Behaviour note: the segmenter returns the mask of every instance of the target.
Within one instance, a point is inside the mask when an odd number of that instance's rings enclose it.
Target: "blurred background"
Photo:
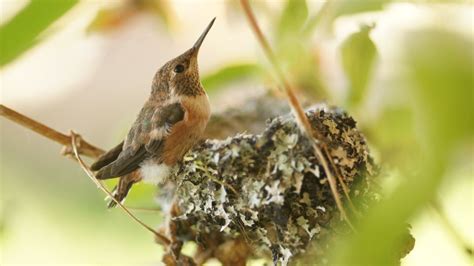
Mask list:
[[[416,241],[414,250],[402,261],[402,265],[473,265],[472,256],[465,249],[474,245],[473,127],[474,8],[471,1],[394,1],[384,0],[362,1],[275,0],[251,2],[252,6],[285,71],[297,88],[300,97],[311,103],[326,102],[348,110],[368,139],[373,155],[382,167],[383,194],[386,199],[363,223],[370,229],[358,239],[348,239],[350,253],[343,246],[334,253],[349,254],[342,258],[341,265],[359,261],[376,263],[377,259],[353,258],[351,254],[362,254],[363,243],[389,249],[389,244],[364,242],[376,235],[390,243],[390,233],[399,227],[382,227],[392,221],[409,221]],[[1,103],[63,132],[73,129],[91,143],[105,149],[112,147],[122,139],[149,93],[153,75],[162,64],[189,48],[212,18],[218,17],[201,49],[199,57],[201,79],[210,97],[213,113],[243,105],[251,97],[281,97],[268,64],[237,0],[178,1],[162,0],[117,0],[109,1],[87,0],[0,0],[0,67]],[[90,181],[74,161],[61,157],[59,145],[1,118],[0,265],[158,265],[163,251],[153,241],[153,237],[117,209],[106,210],[103,195]],[[155,208],[153,186],[137,185],[126,200],[129,206]],[[157,212],[138,212],[149,225],[157,226],[162,218]]]

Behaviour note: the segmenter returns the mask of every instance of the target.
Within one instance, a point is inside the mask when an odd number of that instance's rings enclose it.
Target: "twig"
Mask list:
[[[258,24],[248,1],[249,0],[239,0],[245,12],[247,18],[259,42],[263,49],[266,56],[269,60],[278,78],[284,89],[295,117],[302,130],[312,141],[312,145],[318,160],[322,165],[328,179],[329,185],[338,209],[342,217],[354,231],[354,228],[348,217],[340,199],[337,187],[337,182],[333,175],[325,158],[318,144],[321,138],[320,133],[314,130],[306,116],[304,111],[295,94],[294,89],[284,74],[273,51],[261,30]]]
[[[71,137],[55,130],[22,114],[15,111],[5,106],[0,104],[0,115],[14,122],[32,130],[41,135],[67,147],[70,147],[70,143]],[[99,156],[105,152],[101,149],[96,147],[81,139],[80,143],[78,143],[79,149],[79,153],[87,156],[95,158]]]
[[[439,218],[441,222],[453,238],[468,256],[473,257],[473,247],[468,243],[465,240],[461,235],[456,229],[454,225],[450,222],[445,213],[443,209],[437,200],[431,200],[430,205]]]
[[[71,144],[75,157],[84,171],[94,183],[116,203],[126,214],[146,229],[154,234],[160,241],[166,245],[168,245],[172,242],[168,238],[156,231],[154,229],[147,225],[139,219],[132,213],[119,201],[113,196],[111,192],[107,190],[103,184],[98,180],[89,168],[84,162],[80,156],[78,152],[77,142],[78,138],[77,134],[71,131]]]
[[[161,212],[162,210],[163,209],[157,208],[151,208],[137,207],[125,206],[127,209],[135,211],[148,212]]]

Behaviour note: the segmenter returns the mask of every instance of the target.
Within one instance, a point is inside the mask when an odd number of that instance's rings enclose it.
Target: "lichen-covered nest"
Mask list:
[[[334,230],[336,224],[342,224],[325,172],[316,158],[310,141],[302,135],[293,117],[289,115],[272,119],[263,133],[259,135],[240,134],[222,141],[208,140],[191,150],[168,182],[174,184],[172,190],[167,190],[165,185],[161,191],[162,195],[173,194],[181,213],[173,219],[181,225],[177,236],[184,240],[191,240],[203,245],[207,235],[217,232],[227,239],[243,238],[252,249],[253,255],[270,254],[275,263],[279,261],[284,265],[294,256],[303,253],[311,242],[319,242]],[[351,198],[357,202],[357,208],[363,211],[369,201],[373,200],[378,196],[372,188],[373,182],[374,166],[364,137],[357,129],[355,120],[339,109],[331,109],[321,106],[308,111],[307,115],[314,129],[321,133],[324,138],[319,140],[328,148],[331,160],[350,191]],[[339,183],[339,195],[345,195]]]

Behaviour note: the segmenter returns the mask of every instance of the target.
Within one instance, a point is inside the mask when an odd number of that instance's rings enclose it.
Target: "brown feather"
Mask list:
[[[124,141],[123,143],[123,140],[122,142],[110,150],[99,157],[97,161],[93,163],[90,167],[92,171],[96,171],[109,164],[116,160],[122,150]]]
[[[168,165],[174,165],[177,161],[181,160],[185,153],[195,145],[199,140],[201,138],[210,116],[210,108],[208,98],[206,94],[203,95],[186,97],[182,97],[181,104],[185,111],[186,109],[184,119],[177,123],[173,126],[169,135],[166,139],[162,155],[163,162]]]

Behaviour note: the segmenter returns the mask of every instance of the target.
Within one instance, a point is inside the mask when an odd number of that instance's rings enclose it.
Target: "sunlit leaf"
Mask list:
[[[260,66],[254,63],[235,63],[223,67],[209,74],[205,75],[202,79],[202,83],[206,91],[211,91],[224,86],[233,82],[240,81],[245,79],[258,77],[262,72]]]
[[[403,233],[406,221],[411,218],[436,195],[437,190],[444,178],[453,154],[459,144],[473,135],[473,90],[474,78],[472,74],[474,59],[472,47],[474,43],[454,33],[437,30],[423,30],[407,35],[406,44],[403,48],[404,54],[404,66],[408,75],[405,80],[411,81],[414,105],[417,115],[417,127],[419,131],[417,135],[424,144],[423,160],[412,161],[411,169],[401,169],[404,175],[399,186],[395,188],[392,194],[375,206],[370,211],[362,220],[355,235],[340,244],[333,254],[335,265],[397,265],[397,256],[403,245]]]
[[[359,32],[357,32],[349,36],[343,43],[341,47],[342,65],[349,82],[350,86],[348,97],[348,102],[349,106],[357,106],[364,98],[373,69],[374,64],[377,53],[376,47],[369,35],[372,27],[366,26],[362,26]]]
[[[133,17],[138,14],[147,12],[154,15],[169,28],[172,24],[173,13],[167,0],[124,0],[118,6],[104,8],[98,12],[96,16],[89,25],[87,29],[88,32],[103,31],[107,31],[116,29],[122,26]]]
[[[364,1],[344,0],[335,1],[334,17],[338,17],[339,16],[365,12],[371,11],[375,11],[383,9],[384,5],[392,1],[390,0],[370,0]]]
[[[277,35],[277,39],[281,40],[289,38],[291,39],[300,34],[302,28],[306,21],[308,14],[308,8],[305,0],[288,0],[283,10],[278,22],[276,30],[277,30],[276,37]]]
[[[365,1],[349,0],[339,0],[337,1],[328,1],[323,7],[322,11],[316,16],[311,19],[307,26],[306,32],[310,33],[320,21],[323,22],[321,26],[324,31],[331,31],[333,22],[340,16],[350,15],[354,15],[359,13],[379,11],[383,9],[385,5],[393,1],[390,0],[369,0]]]
[[[0,53],[0,66],[3,66],[9,63],[40,41],[38,36],[54,22],[74,6],[77,4],[78,0],[64,0],[60,1],[54,0],[33,0],[14,17],[0,27],[0,36],[1,40]]]
[[[119,7],[115,7],[113,8],[107,8],[100,10],[92,21],[89,25],[87,29],[88,32],[101,31],[106,31],[114,29],[122,25],[129,18],[137,12],[133,9],[126,9]]]
[[[319,51],[309,40],[311,35],[306,31],[308,20],[308,6],[306,0],[287,0],[284,5],[281,13],[275,25],[275,46],[276,54],[282,67],[293,79],[293,81],[298,88],[305,92],[310,96],[319,100],[326,99],[327,93],[321,78],[319,66]]]
[[[474,42],[452,33],[439,30],[432,30],[418,34],[411,34],[408,38],[407,53],[406,57],[411,67],[411,79],[415,85],[414,95],[417,101],[424,126],[424,133],[429,145],[433,145],[438,150],[448,149],[461,139],[473,133],[474,129],[474,94],[474,49]]]
[[[321,6],[314,15],[310,16],[305,26],[304,27],[303,34],[304,36],[308,36],[312,34],[316,29],[323,19],[328,13],[329,12],[331,7],[332,7],[333,2],[329,1],[325,1]]]
[[[375,146],[380,155],[380,161],[391,166],[398,166],[402,167],[411,163],[417,158],[417,152],[420,148],[416,139],[413,111],[408,104],[403,105],[398,105],[385,107],[379,117],[371,123],[364,130],[367,134],[367,136]]]

